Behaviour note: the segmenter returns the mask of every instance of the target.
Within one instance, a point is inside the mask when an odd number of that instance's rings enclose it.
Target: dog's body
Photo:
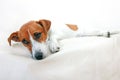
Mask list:
[[[22,42],[24,46],[28,48],[32,55],[32,57],[39,60],[40,59],[42,59],[46,57],[52,53],[58,52],[60,48],[59,43],[58,41],[62,39],[74,37],[81,36],[103,36],[110,37],[110,32],[107,32],[103,34],[104,33],[99,32],[85,33],[81,33],[78,29],[77,25],[67,24],[62,24],[64,25],[60,24],[60,25],[56,23],[51,23],[51,21],[47,20],[41,20],[37,21],[31,21],[25,24],[21,27],[19,31],[15,32],[14,32],[9,36],[8,40],[10,45],[11,45],[11,40],[18,42]]]

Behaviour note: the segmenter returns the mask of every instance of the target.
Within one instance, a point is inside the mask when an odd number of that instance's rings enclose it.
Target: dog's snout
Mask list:
[[[39,60],[43,59],[43,53],[41,52],[37,52],[35,53],[35,57],[38,61]]]

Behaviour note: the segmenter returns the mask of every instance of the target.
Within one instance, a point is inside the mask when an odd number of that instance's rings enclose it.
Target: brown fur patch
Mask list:
[[[29,33],[32,37],[32,38],[39,42],[45,42],[47,38],[47,32],[49,31],[51,23],[49,20],[40,20],[38,21],[31,21],[26,23],[21,27],[19,31],[14,32],[9,36],[8,40],[10,47],[11,45],[11,40],[15,41],[16,42],[22,42],[25,47],[27,47],[32,53],[32,44],[31,43]],[[34,33],[37,33],[35,32],[40,33],[41,33],[41,34],[40,38],[36,39],[35,38]],[[30,44],[25,44],[21,41],[25,40]]]
[[[77,31],[78,29],[77,25],[71,24],[66,24],[68,27],[74,31]]]

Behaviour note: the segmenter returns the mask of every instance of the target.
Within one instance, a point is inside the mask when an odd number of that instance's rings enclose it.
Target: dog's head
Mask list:
[[[38,21],[31,21],[25,24],[21,27],[19,31],[14,32],[9,36],[8,40],[10,47],[11,45],[11,40],[15,41],[16,42],[22,42],[24,46],[28,48],[28,49],[31,53],[33,57],[34,58],[40,60],[38,59],[42,59],[44,58],[50,54],[49,48],[46,39],[47,41],[48,32],[50,28],[51,24],[52,23],[48,20],[40,20]]]

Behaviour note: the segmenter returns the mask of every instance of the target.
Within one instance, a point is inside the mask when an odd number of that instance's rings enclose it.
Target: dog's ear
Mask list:
[[[43,20],[36,21],[37,23],[43,27],[46,33],[49,31],[51,25],[51,21],[43,19]]]
[[[10,47],[11,45],[11,40],[15,41],[16,42],[20,42],[20,40],[18,36],[18,30],[17,32],[13,32],[9,37],[8,40]]]

